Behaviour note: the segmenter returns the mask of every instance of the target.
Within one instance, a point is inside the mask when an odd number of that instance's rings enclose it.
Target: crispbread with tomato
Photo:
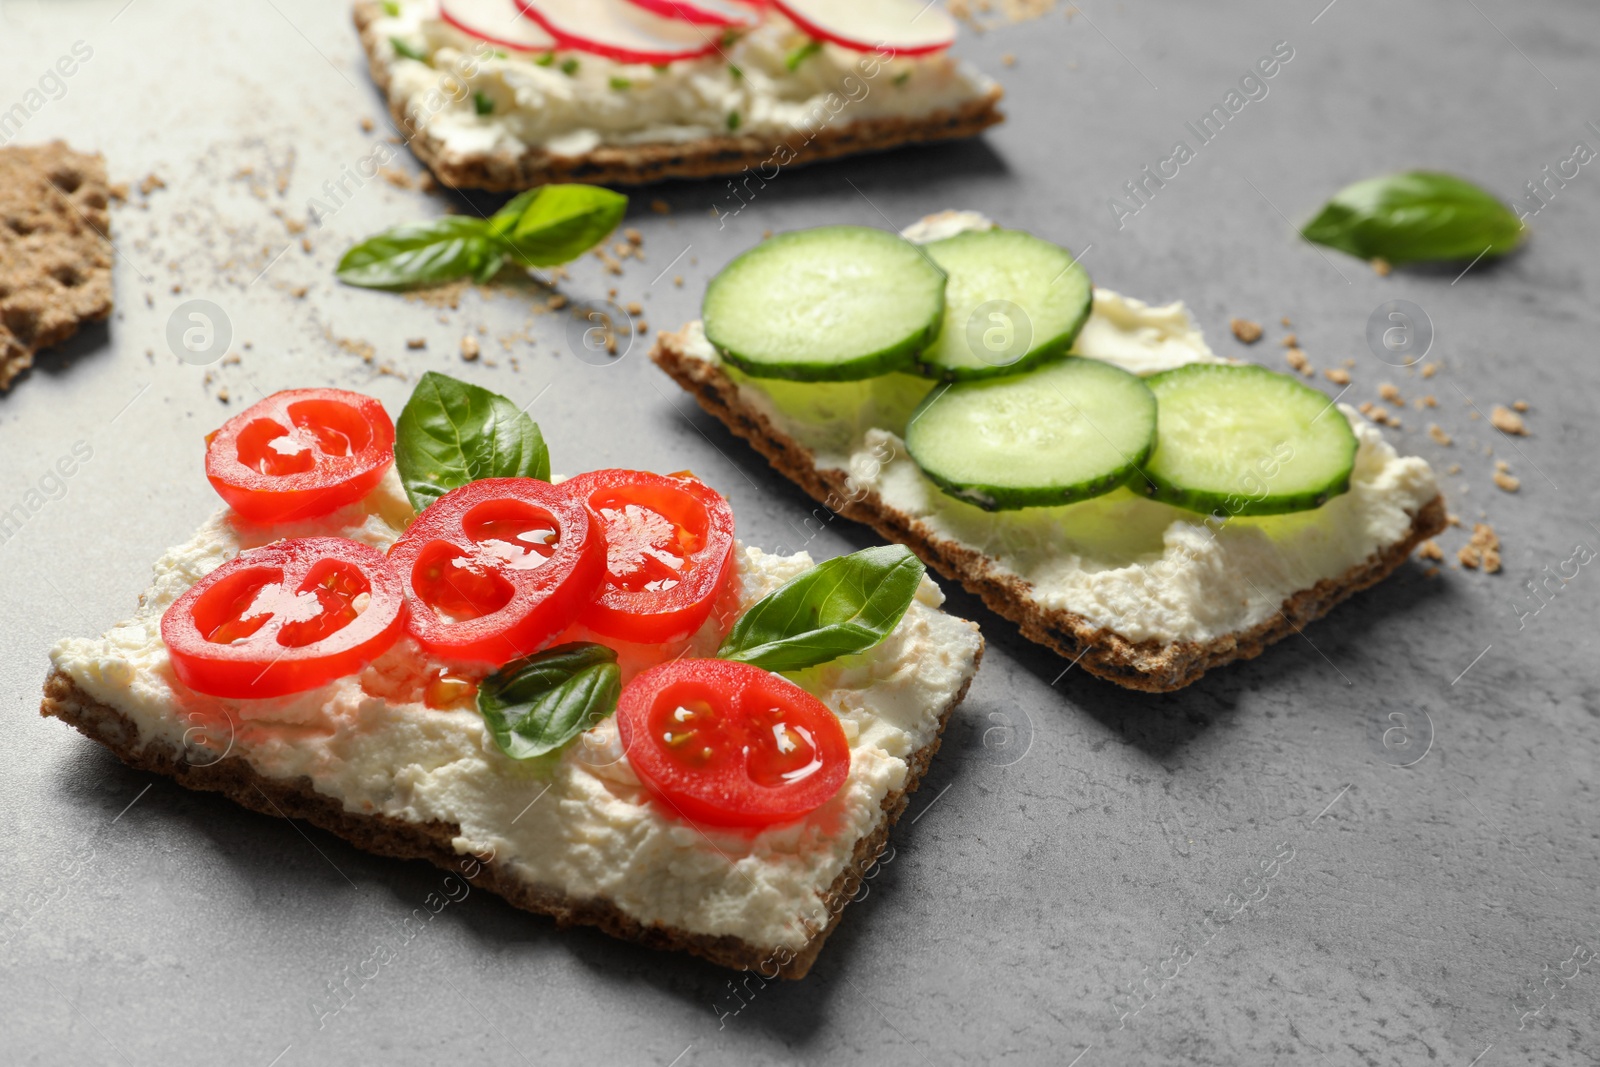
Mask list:
[[[720,209],[735,214],[758,188],[788,166],[913,143],[969,137],[1002,120],[999,85],[949,52],[956,24],[941,8],[914,0],[880,0],[864,5],[842,0],[775,0],[773,4],[707,0],[358,0],[353,11],[374,79],[386,94],[392,117],[415,154],[448,186],[510,191],[563,180],[632,185],[672,178],[743,175],[743,190]]]
[[[939,611],[942,596],[909,551],[889,545],[814,565],[806,555],[775,557],[736,543],[729,502],[694,475],[605,470],[553,481],[539,429],[507,399],[439,374],[426,375],[395,425],[375,400],[336,389],[280,392],[236,416],[207,439],[207,473],[228,505],[162,558],[136,615],[98,638],[63,640],[54,651],[41,712],[67,721],[129,762],[268,814],[305,819],[379,855],[427,859],[520,907],[769,976],[803,977],[880,851],[977,669],[984,645],[974,625]]]

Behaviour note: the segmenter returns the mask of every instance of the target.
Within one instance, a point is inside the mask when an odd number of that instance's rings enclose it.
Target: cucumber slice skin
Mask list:
[[[1093,287],[1089,276],[1068,250],[1022,231],[998,229],[963,233],[924,245],[925,250],[950,277],[940,335],[921,352],[913,370],[922,376],[944,381],[965,381],[1019,374],[1068,352],[1093,310]],[[1010,362],[993,364],[960,359],[971,351],[965,341],[966,323],[950,321],[993,300],[1009,300],[1025,309],[1052,298],[1079,305],[1066,319],[1059,318],[1056,331]],[[1017,289],[1007,292],[1001,283],[983,276],[982,257],[1006,253],[1028,255],[1050,274],[1040,287],[1047,292],[1063,286],[1059,294],[1051,293],[1049,298]],[[984,301],[967,308],[968,300],[957,301],[963,295],[966,264],[973,264],[973,285],[980,286]],[[956,352],[941,359],[947,344],[956,347]]]
[[[1152,375],[1146,379],[1161,405],[1164,392],[1169,397],[1167,411],[1175,407],[1172,390],[1198,386],[1210,389],[1223,382],[1240,393],[1243,405],[1261,405],[1275,392],[1302,406],[1312,419],[1298,440],[1283,440],[1255,452],[1254,459],[1240,457],[1240,469],[1258,482],[1268,482],[1286,466],[1307,452],[1326,469],[1324,476],[1311,478],[1308,484],[1285,492],[1255,491],[1241,479],[1236,485],[1192,485],[1166,471],[1160,450],[1183,446],[1170,427],[1164,431],[1158,423],[1157,448],[1143,469],[1144,478],[1134,485],[1155,500],[1203,514],[1222,518],[1277,515],[1313,510],[1349,490],[1359,443],[1346,418],[1325,395],[1287,375],[1254,365],[1192,364]]]
[[[990,512],[1070,504],[1100,496],[1139,479],[1139,472],[1156,445],[1157,406],[1155,398],[1141,378],[1101,361],[1070,357],[1021,374],[937,387],[926,396],[910,418],[905,435],[907,449],[926,477],[947,494]],[[1003,484],[971,478],[956,478],[941,469],[924,437],[940,430],[939,425],[921,420],[952,392],[958,405],[964,395],[999,388],[1052,388],[1038,376],[1044,375],[1069,377],[1077,372],[1100,380],[1125,393],[1126,407],[1118,412],[1095,406],[1101,420],[1117,419],[1134,421],[1131,446],[1118,450],[1117,460],[1100,473],[1057,484]],[[1062,405],[1095,407],[1086,396],[1081,404],[1062,395]],[[1105,436],[1090,423],[1095,438]]]
[[[915,245],[889,232],[868,227],[841,225],[794,231],[771,238],[736,257],[709,283],[701,312],[708,338],[727,362],[750,376],[803,381],[855,381],[911,368],[914,357],[936,339],[944,314],[945,273]],[[742,308],[729,314],[723,306],[727,299],[718,285],[737,286],[739,268],[766,257],[781,256],[803,244],[826,246],[830,242],[866,241],[889,258],[896,258],[902,245],[907,253],[896,271],[905,282],[926,288],[927,316],[890,342],[840,359],[816,359],[801,352],[781,357],[761,353],[738,337],[749,331],[723,321],[745,318],[752,313]]]

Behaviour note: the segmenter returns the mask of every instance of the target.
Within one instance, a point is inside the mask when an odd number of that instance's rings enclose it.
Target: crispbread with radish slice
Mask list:
[[[441,18],[461,31],[498,46],[521,51],[546,51],[556,47],[556,41],[537,23],[523,16],[515,0],[441,0]]]
[[[941,7],[914,0],[774,0],[774,5],[800,27],[815,38],[860,51],[886,50],[895,55],[912,56],[930,53],[949,47],[956,39],[956,23]]]
[[[516,0],[524,15],[540,25],[562,47],[579,50],[621,62],[660,64],[700,57],[718,49],[719,37],[717,30],[680,19],[662,17],[624,0]]]
[[[747,26],[755,23],[760,16],[758,7],[736,0],[626,0],[631,4],[662,17],[710,26],[727,27]]]

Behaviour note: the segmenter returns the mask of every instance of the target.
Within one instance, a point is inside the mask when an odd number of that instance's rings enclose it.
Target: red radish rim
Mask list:
[[[759,17],[753,10],[747,17],[731,18],[713,9],[703,8],[688,0],[626,0],[631,4],[661,17],[700,25],[722,27],[752,27]],[[742,2],[743,6],[750,7],[748,0],[732,0],[732,2]]]
[[[557,43],[558,47],[574,49],[625,63],[641,63],[652,64],[700,58],[717,50],[719,43],[715,38],[709,39],[701,49],[678,52],[638,52],[579,37],[558,27],[546,16],[537,10],[536,0],[514,0],[522,14],[541,26]]]
[[[540,52],[553,50],[554,45],[538,46],[516,43],[487,34],[478,29],[467,25],[451,13],[447,4],[442,4],[440,10],[441,20],[462,32],[496,46],[524,52]]]
[[[891,57],[913,57],[931,54],[948,49],[954,43],[955,37],[946,42],[908,48],[897,48],[877,43],[870,44],[842,37],[812,21],[796,10],[788,0],[770,0],[771,4],[776,7],[802,30],[814,38],[836,44],[856,52],[872,52],[886,46]]]

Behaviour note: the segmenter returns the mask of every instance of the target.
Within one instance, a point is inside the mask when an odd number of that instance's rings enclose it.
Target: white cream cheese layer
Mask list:
[[[407,637],[361,673],[293,697],[255,701],[223,700],[193,693],[176,680],[159,633],[160,615],[195,581],[242,550],[284,537],[338,535],[387,548],[413,515],[393,472],[367,500],[326,519],[263,530],[238,527],[225,508],[160,560],[136,615],[97,638],[63,640],[51,653],[54,665],[91,696],[119,710],[138,726],[141,741],[194,742],[203,735],[273,778],[306,776],[318,792],[340,800],[348,811],[459,825],[458,852],[492,853],[528,882],[580,898],[605,897],[634,918],[708,935],[731,935],[761,947],[796,949],[828,919],[819,897],[849,865],[856,842],[880,824],[883,798],[905,784],[909,757],[935,737],[940,713],[973,675],[980,640],[975,625],[942,613],[938,587],[926,579],[900,626],[876,649],[790,676],[838,713],[851,746],[850,774],[838,794],[815,812],[793,823],[751,833],[697,828],[663,811],[642,788],[621,749],[613,719],[590,731],[556,757],[521,764],[500,754],[472,706],[435,711],[424,704],[424,689],[438,666]],[[744,606],[813,565],[807,554],[779,558],[742,546],[737,557]],[[718,637],[708,626],[689,654],[711,654]],[[201,751],[197,763],[218,757]]]
[[[1432,469],[1421,457],[1399,457],[1377,429],[1347,405],[1338,406],[1360,442],[1350,489],[1316,510],[1280,516],[1235,518],[1223,523],[1122,490],[1072,505],[990,513],[946,494],[924,475],[907,453],[903,439],[906,421],[934,383],[905,373],[858,382],[804,383],[752,378],[725,364],[744,401],[764,413],[779,430],[815,452],[818,467],[848,473],[855,491],[875,491],[886,506],[918,519],[933,536],[989,556],[991,572],[1024,581],[1028,597],[1044,609],[1071,611],[1132,641],[1205,641],[1251,628],[1273,616],[1288,597],[1325,579],[1334,579],[1409,533],[1412,516],[1439,493]],[[1180,302],[1156,307],[1097,287],[1090,317],[1072,351],[1144,375],[1192,362],[1219,362]],[[929,241],[965,230],[993,228],[994,223],[976,212],[948,212],[930,216],[904,232],[910,240]],[[697,322],[687,329],[689,355],[714,363],[722,362]]]
[[[439,18],[437,0],[400,0],[396,15],[380,18],[372,27],[389,67],[392,92],[418,127],[438,139],[450,155],[521,151],[536,146],[560,155],[580,155],[600,146],[684,142],[736,132],[781,141],[820,132],[824,127],[863,119],[924,116],[982,98],[995,84],[975,68],[944,53],[921,57],[884,58],[827,44],[790,66],[790,61],[811,39],[770,7],[760,25],[704,58],[661,65],[625,64],[578,52],[564,52],[548,66],[535,62],[538,54],[496,49]],[[429,57],[429,63],[392,53],[391,38]],[[493,110],[480,115],[479,99]]]

